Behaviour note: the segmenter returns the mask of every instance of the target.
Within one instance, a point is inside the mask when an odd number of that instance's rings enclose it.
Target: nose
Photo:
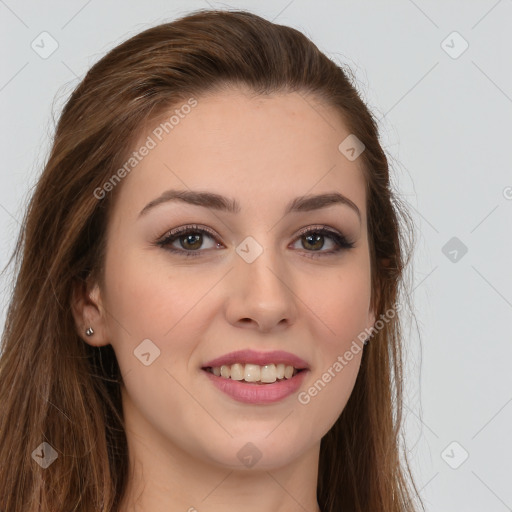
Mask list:
[[[293,284],[291,276],[282,263],[278,261],[270,249],[266,249],[250,264],[242,258],[237,256],[234,263],[235,267],[229,274],[227,285],[227,293],[228,297],[226,311],[227,320],[234,326],[246,328],[252,328],[262,332],[270,332],[276,329],[284,329],[295,323],[297,315],[297,296],[293,289]]]

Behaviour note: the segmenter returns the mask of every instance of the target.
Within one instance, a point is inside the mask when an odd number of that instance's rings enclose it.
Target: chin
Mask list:
[[[217,450],[208,454],[212,463],[227,469],[235,469],[251,471],[260,471],[274,470],[289,464],[299,456],[307,447],[303,445],[298,446],[297,443],[293,443],[286,429],[286,436],[267,434],[273,430],[271,429],[263,433],[259,430],[253,434],[248,430],[242,437],[229,438],[225,443],[215,443]]]

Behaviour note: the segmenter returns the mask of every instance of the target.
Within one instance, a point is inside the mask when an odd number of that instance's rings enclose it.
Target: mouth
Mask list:
[[[264,352],[248,349],[229,353],[205,363],[201,368],[202,372],[213,386],[223,393],[236,401],[251,405],[268,405],[279,402],[296,393],[300,388],[310,370],[308,363],[296,355],[291,353],[279,350]]]
[[[212,366],[202,367],[203,370],[221,378],[257,385],[262,385],[271,384],[284,381],[291,379],[299,373],[306,371],[306,368],[297,368],[291,365],[287,365],[283,363],[276,364],[272,363],[263,365],[235,363],[230,365]]]
[[[265,385],[282,382],[291,379],[300,373],[310,369],[306,361],[294,354],[279,350],[267,352],[262,352],[249,349],[245,349],[229,353],[215,359],[207,362],[202,366],[202,370],[222,379],[258,385]]]

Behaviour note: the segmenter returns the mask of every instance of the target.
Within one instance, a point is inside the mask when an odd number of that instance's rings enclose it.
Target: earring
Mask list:
[[[364,340],[363,344],[364,346],[368,345],[369,342],[372,336],[369,336],[368,338]]]
[[[93,335],[94,333],[94,329],[93,331],[92,327],[89,327],[85,332],[86,335],[89,336]]]

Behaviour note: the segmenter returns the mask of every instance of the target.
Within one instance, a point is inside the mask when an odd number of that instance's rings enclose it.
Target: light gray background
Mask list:
[[[418,238],[412,271],[417,327],[411,321],[407,354],[406,438],[416,479],[429,512],[464,511],[500,512],[512,509],[512,440],[512,395],[510,323],[512,319],[512,275],[510,268],[512,209],[512,178],[510,153],[512,142],[512,0],[444,1],[396,0],[391,2],[296,0],[214,2],[157,0],[134,2],[0,0],[0,35],[3,63],[0,70],[1,167],[0,178],[0,264],[3,268],[13,248],[26,201],[48,151],[54,123],[68,95],[90,66],[114,46],[141,30],[199,8],[246,8],[267,18],[302,30],[329,56],[352,67],[360,83],[359,91],[380,120],[382,141],[393,165],[394,181],[414,214]],[[44,30],[50,33],[60,46],[44,60],[30,46]],[[1,283],[2,327],[9,291],[6,278]],[[470,46],[462,55],[452,58],[463,48],[463,41],[450,33],[457,31]],[[443,248],[452,237],[458,237],[456,261],[453,247]],[[461,243],[468,248],[462,255]],[[467,452],[470,456],[459,466]]]

